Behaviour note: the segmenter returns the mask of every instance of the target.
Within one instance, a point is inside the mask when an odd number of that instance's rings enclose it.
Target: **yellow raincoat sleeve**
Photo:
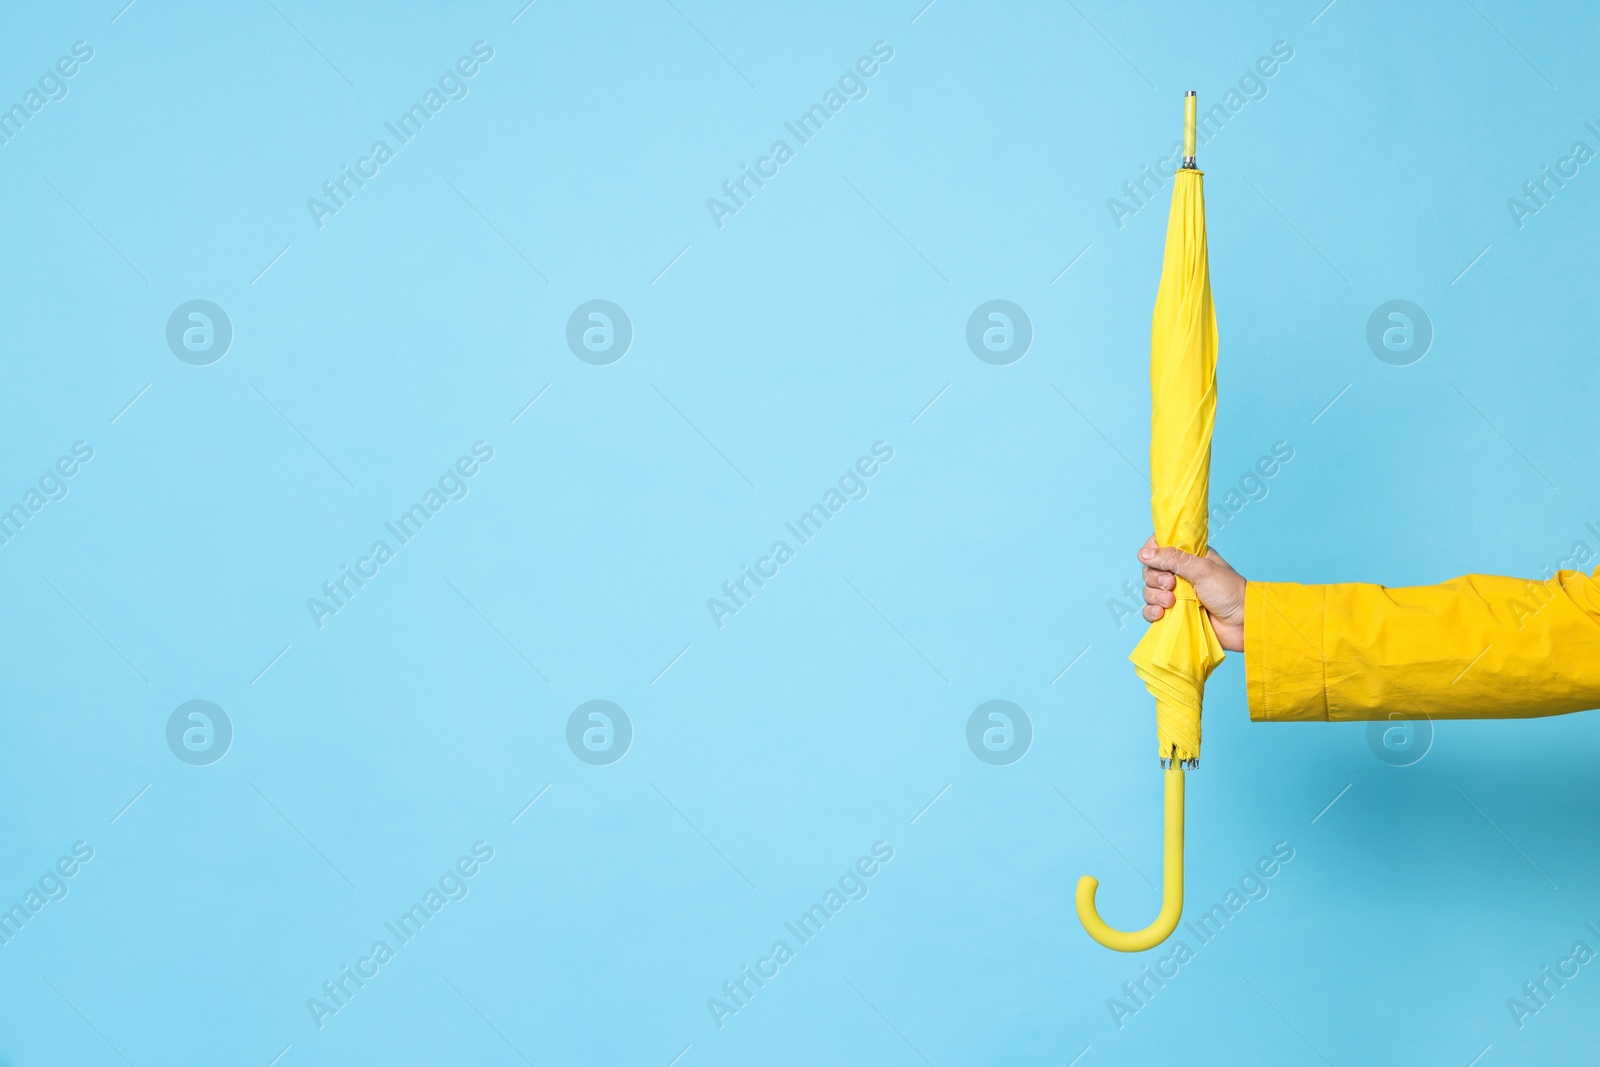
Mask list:
[[[1469,574],[1434,586],[1395,588],[1360,583],[1309,585],[1252,581],[1247,584],[1244,637],[1247,693],[1253,721],[1345,721],[1389,718],[1390,713],[1424,713],[1433,718],[1519,718],[1552,715],[1600,707],[1600,577],[1564,569],[1545,581]]]

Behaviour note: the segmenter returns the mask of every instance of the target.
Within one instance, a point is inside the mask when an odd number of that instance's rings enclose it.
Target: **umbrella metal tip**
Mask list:
[[[1197,169],[1195,155],[1197,112],[1198,105],[1196,91],[1190,90],[1185,93],[1185,113],[1182,169],[1192,170]]]

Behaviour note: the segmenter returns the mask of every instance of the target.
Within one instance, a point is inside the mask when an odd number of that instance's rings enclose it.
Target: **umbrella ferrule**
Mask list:
[[[1196,169],[1197,94],[1191,89],[1185,93],[1184,149],[1182,169]]]

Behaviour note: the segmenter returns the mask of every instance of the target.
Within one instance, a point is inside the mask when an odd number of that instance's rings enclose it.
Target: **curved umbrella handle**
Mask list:
[[[1164,881],[1162,908],[1154,922],[1143,930],[1128,932],[1113,929],[1099,917],[1095,903],[1098,880],[1091,876],[1080,877],[1076,892],[1076,909],[1081,923],[1091,937],[1105,947],[1122,952],[1137,952],[1152,948],[1164,941],[1175,929],[1181,916],[1183,901],[1184,812],[1184,771],[1180,761],[1174,760],[1165,773]]]

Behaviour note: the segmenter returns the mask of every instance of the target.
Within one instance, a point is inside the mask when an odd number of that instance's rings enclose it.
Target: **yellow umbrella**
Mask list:
[[[1153,316],[1151,353],[1152,413],[1151,472],[1154,529],[1158,543],[1202,556],[1206,553],[1210,448],[1216,407],[1215,378],[1217,337],[1209,278],[1202,172],[1195,167],[1196,96],[1191,90],[1185,97],[1185,149],[1183,166],[1175,175],[1163,266]],[[1187,580],[1176,579],[1175,605],[1150,627],[1129,658],[1156,702],[1158,753],[1165,775],[1164,887],[1161,912],[1150,926],[1136,932],[1115,931],[1100,918],[1094,902],[1098,881],[1090,875],[1080,878],[1076,895],[1077,914],[1089,935],[1106,947],[1125,952],[1143,951],[1160,943],[1176,929],[1183,903],[1184,769],[1198,765],[1202,696],[1206,678],[1225,656],[1208,617]]]

